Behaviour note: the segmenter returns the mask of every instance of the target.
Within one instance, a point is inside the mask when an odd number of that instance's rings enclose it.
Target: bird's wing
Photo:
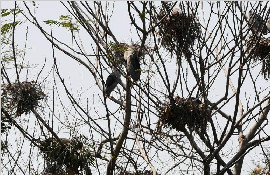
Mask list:
[[[114,74],[110,74],[107,79],[106,82],[106,87],[108,87],[112,85],[117,79],[115,75]]]
[[[133,56],[132,54],[132,59],[131,60],[132,62],[131,63],[134,69],[135,70],[140,69],[140,64],[139,57],[138,56],[134,54]]]

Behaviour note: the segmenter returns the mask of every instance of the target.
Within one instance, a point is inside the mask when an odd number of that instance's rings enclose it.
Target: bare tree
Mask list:
[[[69,1],[60,3],[70,14],[57,20],[41,21],[35,13],[36,5],[28,2],[20,3],[21,15],[44,36],[51,46],[51,60],[52,68],[50,72],[54,90],[47,94],[47,99],[42,108],[37,107],[38,102],[26,109],[18,112],[18,106],[11,108],[14,97],[20,100],[22,93],[13,93],[15,88],[27,90],[30,81],[22,81],[22,73],[17,64],[15,44],[15,26],[16,16],[14,11],[12,48],[15,78],[7,71],[7,65],[2,64],[2,83],[5,91],[0,113],[22,133],[21,137],[26,138],[33,147],[42,151],[47,163],[43,173],[94,174],[187,174],[220,174],[240,175],[249,160],[245,157],[255,150],[260,150],[266,155],[270,138],[268,121],[270,106],[269,80],[270,76],[270,43],[267,25],[270,15],[269,2],[133,2],[125,2],[127,9],[119,9],[111,2],[81,2]],[[89,98],[75,93],[72,85],[68,83],[67,78],[61,71],[64,65],[58,60],[61,52],[87,72],[96,89],[93,97]],[[132,34],[136,40],[122,42],[117,37],[117,31],[112,28],[111,19],[118,9],[129,16]],[[47,30],[48,25],[55,25],[69,29],[72,44],[65,43],[59,39],[53,29]],[[21,122],[16,121],[26,113],[34,116],[40,129],[30,129]],[[114,86],[106,94],[109,83],[106,79],[110,73],[118,71],[120,76],[113,79]],[[37,100],[45,99],[45,94],[36,82],[31,84],[37,94]],[[89,110],[89,99],[99,105],[98,109]],[[70,132],[69,140],[62,138],[61,130]],[[85,40],[91,40],[91,50],[86,49]],[[15,168],[7,163],[4,167],[9,171]],[[8,158],[12,163],[16,162],[13,153]],[[25,174],[31,171],[18,167]],[[87,33],[87,38],[80,38],[83,32]],[[89,134],[78,134],[83,130]],[[64,96],[59,92],[61,88],[64,92]],[[46,82],[41,78],[35,77],[40,81]],[[20,151],[16,154],[20,159]],[[73,164],[79,160],[80,164]],[[61,158],[57,155],[66,155]]]

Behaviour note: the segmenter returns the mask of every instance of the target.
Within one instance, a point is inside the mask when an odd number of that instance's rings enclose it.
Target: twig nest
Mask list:
[[[199,99],[191,98],[181,98],[177,96],[170,102],[164,105],[161,109],[159,115],[163,124],[167,127],[169,127],[177,130],[183,132],[185,127],[187,127],[192,130],[196,131],[198,133],[203,134],[206,132],[207,124],[211,116],[211,111],[209,107],[202,103]]]
[[[183,12],[179,9],[178,8],[174,8],[169,14],[167,13],[163,10],[161,10],[157,17],[160,22],[160,31],[156,34],[160,35],[161,39],[161,43],[164,47],[170,51],[183,52],[187,58],[191,58],[190,46],[191,48],[194,44],[195,40],[199,38],[201,34],[201,30],[200,25],[196,17],[195,16],[190,14],[188,15]]]
[[[267,21],[264,20],[260,15],[253,12],[253,10],[250,10],[247,15],[248,23],[249,27],[253,30],[251,31],[258,36],[262,33],[265,35],[268,33],[267,25]]]
[[[128,44],[124,43],[109,43],[106,48],[107,56],[109,62],[113,64],[111,65],[117,66],[121,65],[125,65],[124,54],[126,50],[127,52],[128,46]]]
[[[270,77],[270,39],[263,38],[259,39],[256,37],[250,36],[248,41],[247,42],[247,52],[251,54],[252,55],[251,58],[252,59],[256,62],[260,61],[262,65],[261,72],[264,76],[265,79],[269,79]]]
[[[40,149],[43,154],[44,152],[46,162],[50,162],[53,166],[52,166],[46,169],[54,169],[50,171],[59,172],[65,171],[75,172],[79,173],[79,168],[83,169],[84,168],[88,166],[88,164],[93,162],[93,158],[89,150],[86,150],[79,138],[68,139],[64,138],[60,138],[60,139],[63,144],[59,143],[59,141],[53,138],[50,138],[40,142]]]
[[[11,84],[6,84],[2,85],[2,93],[1,100],[2,102],[1,107],[5,108],[9,113],[10,111],[10,115],[14,115],[15,113],[18,117],[24,113],[28,113],[33,109],[39,107],[39,101],[45,98],[46,96],[42,89],[40,85],[33,81],[29,82],[25,81],[20,83],[18,82]]]

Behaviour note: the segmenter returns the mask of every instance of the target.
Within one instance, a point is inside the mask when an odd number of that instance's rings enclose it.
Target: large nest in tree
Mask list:
[[[161,43],[164,47],[170,51],[174,51],[175,50],[177,52],[182,51],[188,59],[189,58],[191,57],[191,53],[190,49],[194,44],[195,40],[199,38],[201,34],[201,31],[200,24],[194,15],[188,14],[186,14],[182,12],[178,8],[174,8],[170,14],[166,13],[165,10],[161,10],[157,17],[160,22],[160,30],[158,34],[161,38]]]
[[[46,162],[47,162],[47,173],[50,172],[56,173],[68,172],[76,174],[79,174],[79,168],[82,170],[88,167],[88,165],[92,163],[93,162],[93,158],[91,152],[84,147],[82,142],[78,138],[68,139],[64,138],[60,138],[62,145],[57,139],[51,138],[45,140],[40,142],[40,150],[44,153]]]
[[[125,171],[121,171],[119,175],[153,175],[153,172],[149,170],[142,171],[138,170],[137,172],[131,172]],[[159,175],[158,173],[157,175]]]
[[[185,125],[186,126],[191,130],[195,130],[198,134],[203,134],[206,132],[207,124],[211,116],[211,111],[209,107],[201,102],[199,99],[191,98],[181,98],[177,96],[177,97],[170,102],[166,104],[161,108],[159,116],[160,116],[162,123],[166,125],[165,126],[173,128],[177,130],[178,131],[184,132]]]
[[[251,58],[256,62],[260,61],[262,65],[261,72],[264,76],[265,79],[269,79],[270,77],[270,39],[263,38],[257,39],[257,37],[250,36],[247,42],[247,52],[251,54]]]
[[[34,81],[29,82],[25,81],[23,82],[18,82],[11,84],[3,84],[2,86],[2,90],[1,103],[2,101],[1,107],[2,107],[8,111],[9,111],[11,115],[17,114],[15,115],[19,116],[24,113],[28,113],[33,109],[39,107],[39,100],[43,100],[46,96],[42,90],[41,86]]]
[[[121,65],[125,65],[124,54],[124,52],[128,50],[128,44],[124,43],[112,43],[112,42],[108,44],[106,48],[107,56],[109,62],[113,65],[117,67],[120,65],[121,67]]]

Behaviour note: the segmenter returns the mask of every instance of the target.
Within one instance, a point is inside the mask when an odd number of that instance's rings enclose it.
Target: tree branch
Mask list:
[[[124,121],[124,123],[121,134],[117,143],[114,150],[112,157],[109,162],[108,166],[107,167],[107,175],[112,175],[114,170],[116,161],[122,147],[123,143],[126,138],[128,133],[131,116],[131,77],[128,75],[126,79],[126,90],[127,88],[126,95],[126,115]]]

